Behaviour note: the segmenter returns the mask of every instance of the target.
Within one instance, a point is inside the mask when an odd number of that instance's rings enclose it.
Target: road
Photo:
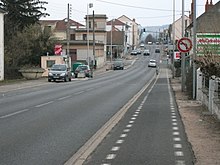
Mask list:
[[[117,112],[148,82],[155,76],[155,69],[146,67],[149,57],[140,56],[133,66],[123,71],[113,71],[97,76],[93,79],[82,81],[74,81],[66,83],[44,83],[44,85],[35,86],[31,88],[22,88],[6,92],[0,92],[0,148],[1,152],[0,157],[0,164],[9,165],[37,165],[41,164],[50,165],[58,165],[63,164],[81,147]]]
[[[173,94],[170,88],[169,79],[171,76],[168,69],[162,66],[157,80],[148,88],[128,111],[121,122],[111,131],[107,137],[89,158],[85,161],[84,165],[157,165],[192,165],[194,160],[192,151],[187,139],[181,119],[177,109]]]
[[[38,85],[10,90],[4,90],[0,91],[0,161],[0,165],[37,165],[41,164],[48,165],[74,164],[71,158],[76,157],[81,160],[80,155],[76,156],[82,148],[85,148],[93,136],[100,132],[98,139],[104,135],[101,128],[108,123],[114,128],[96,150],[93,155],[86,160],[85,164],[103,164],[105,162],[112,164],[161,164],[190,165],[191,159],[191,155],[180,119],[177,113],[174,101],[168,85],[166,70],[161,63],[161,73],[159,79],[156,79],[155,68],[148,68],[147,63],[151,57],[160,61],[160,54],[155,54],[152,47],[150,57],[139,55],[135,63],[130,67],[124,70],[112,71],[100,75],[96,75],[94,79],[85,79],[64,83],[44,82]],[[114,145],[115,140],[123,140],[123,138],[127,140],[123,143],[123,147]],[[111,153],[112,148],[116,150],[120,147],[116,155]],[[117,116],[121,116],[122,120],[117,123],[115,118],[121,119]],[[181,144],[174,145],[175,141],[181,140]],[[93,152],[91,148],[87,148],[83,150]],[[181,151],[174,149],[181,146]],[[123,110],[123,113],[117,114]],[[122,133],[128,131],[129,129],[129,133]]]

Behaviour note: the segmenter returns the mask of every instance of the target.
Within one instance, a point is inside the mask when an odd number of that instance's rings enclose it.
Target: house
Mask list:
[[[107,28],[106,26],[107,32],[107,58],[112,60],[112,58],[120,58],[124,55],[126,54],[126,48],[125,50],[127,39],[127,37],[125,33],[128,30],[129,26],[117,19],[113,19],[107,22]]]
[[[139,38],[140,34],[139,29],[139,24],[136,23],[135,19],[133,19],[133,20],[124,15],[123,15],[118,18],[117,19],[129,26],[127,30],[128,31],[125,31],[127,38],[127,49],[130,50],[136,49],[136,48],[139,44]]]
[[[1,9],[0,10],[0,81],[3,81],[4,79],[4,17],[5,11]]]
[[[75,21],[69,19],[69,27],[68,25],[66,19],[62,20],[52,20],[48,21],[42,20],[40,22],[42,29],[50,30],[53,34],[53,37],[57,39],[57,40],[62,46],[62,53],[63,59],[67,59],[67,55],[69,51],[70,60],[72,64],[78,61],[94,66],[98,68],[103,66],[106,60],[105,56],[106,52],[106,36],[107,38],[106,29],[106,19],[107,19],[106,15],[98,14],[94,14],[92,15],[88,15],[85,17],[86,21],[86,26],[83,25]],[[69,35],[67,39],[67,27],[69,28]],[[54,57],[59,58],[58,55]],[[44,64],[48,61],[43,62]],[[43,57],[42,57],[44,59],[48,59]],[[48,69],[47,67],[43,69]],[[48,67],[50,66],[45,66]]]
[[[61,41],[64,40],[66,40],[67,36],[67,20],[66,18],[62,20],[40,20],[39,22],[43,30],[45,30],[51,32],[53,34],[53,38],[54,38]],[[73,20],[69,19],[70,29],[72,29],[81,28],[85,26]]]
[[[209,0],[207,0],[205,6],[205,12],[196,19],[196,23],[197,25],[196,29],[197,47],[197,55],[198,59],[206,53],[212,49],[213,52],[211,53],[220,55],[220,45],[219,47],[220,39],[220,20],[219,22],[220,14],[220,1],[218,2],[214,5],[212,2],[212,0],[209,2]],[[193,23],[191,23],[186,29],[190,37],[194,36],[193,35]],[[193,11],[193,7],[192,10]],[[193,16],[193,12],[192,13]]]
[[[182,27],[183,29],[182,22],[182,16],[174,22],[171,26],[170,29],[171,27],[171,31],[170,35],[172,42],[173,40],[174,38],[174,43],[177,43],[178,40],[182,38]],[[189,17],[185,15],[184,16],[184,27],[188,27],[189,26],[191,21]],[[175,32],[173,34],[173,30],[174,28]],[[175,35],[175,36],[172,35],[176,34]]]

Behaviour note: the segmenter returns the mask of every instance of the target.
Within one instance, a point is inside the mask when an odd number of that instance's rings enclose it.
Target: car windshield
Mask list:
[[[78,69],[81,70],[87,70],[89,68],[86,66],[78,66]]]
[[[53,71],[65,71],[66,70],[66,66],[64,65],[52,65],[54,66],[50,69]]]
[[[154,60],[150,60],[151,63],[156,63],[156,61]]]

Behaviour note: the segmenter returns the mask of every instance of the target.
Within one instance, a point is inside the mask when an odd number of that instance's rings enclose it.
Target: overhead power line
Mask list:
[[[104,3],[106,3],[114,5],[127,7],[134,8],[142,9],[146,10],[161,11],[167,11],[171,12],[173,10],[169,9],[171,10],[166,9],[152,8],[143,7],[130,5],[123,4],[111,2],[103,0],[96,0],[96,1]],[[178,11],[176,12],[180,12],[182,11]]]

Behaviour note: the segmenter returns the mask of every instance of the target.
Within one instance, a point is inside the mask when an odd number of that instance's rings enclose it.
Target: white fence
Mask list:
[[[215,114],[218,118],[220,121],[220,78],[213,76],[212,77],[208,79],[204,76],[203,75],[202,73],[198,68],[197,73],[197,100],[201,101],[203,105],[204,104],[207,107],[211,114]]]

